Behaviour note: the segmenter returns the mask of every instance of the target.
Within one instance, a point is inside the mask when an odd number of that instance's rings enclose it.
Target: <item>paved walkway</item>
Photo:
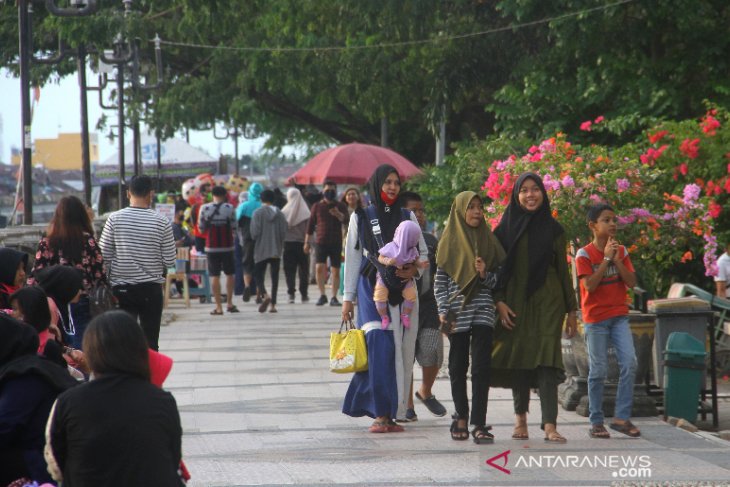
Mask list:
[[[184,428],[183,455],[193,477],[189,486],[296,485],[612,485],[730,485],[730,444],[707,433],[696,434],[677,429],[653,417],[634,421],[643,431],[642,439],[630,439],[617,434],[610,440],[589,439],[587,419],[560,409],[559,431],[570,440],[564,445],[545,445],[539,426],[539,403],[533,399],[529,441],[511,441],[512,423],[511,393],[504,389],[492,389],[488,417],[496,437],[496,444],[488,446],[450,440],[448,430],[450,419],[433,417],[421,404],[416,405],[419,421],[408,425],[403,433],[369,434],[370,418],[350,418],[339,413],[350,376],[329,373],[327,366],[328,335],[339,323],[339,308],[280,303],[278,314],[259,314],[252,303],[242,304],[237,296],[236,302],[243,312],[219,317],[210,316],[211,305],[196,304],[188,310],[176,299],[167,310],[172,322],[162,330],[161,349],[176,361],[165,387],[176,396]],[[434,388],[435,395],[453,412],[448,379],[440,378]]]

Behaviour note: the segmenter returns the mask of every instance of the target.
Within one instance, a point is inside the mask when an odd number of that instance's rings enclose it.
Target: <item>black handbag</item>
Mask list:
[[[108,311],[118,308],[118,300],[113,294],[111,286],[106,282],[100,282],[91,289],[88,294],[90,313],[94,317],[107,311]]]

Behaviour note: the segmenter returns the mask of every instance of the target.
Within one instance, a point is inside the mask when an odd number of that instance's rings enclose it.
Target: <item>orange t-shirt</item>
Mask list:
[[[582,319],[584,323],[596,323],[611,318],[628,314],[627,289],[614,263],[610,263],[605,273],[596,289],[590,293],[586,291],[582,278],[592,275],[601,264],[605,255],[591,243],[579,250],[576,256],[577,275],[580,280]],[[623,264],[630,271],[634,273],[634,269],[625,246],[619,246],[618,252]]]

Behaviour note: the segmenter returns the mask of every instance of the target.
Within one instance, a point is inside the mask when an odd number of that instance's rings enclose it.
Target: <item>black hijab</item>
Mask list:
[[[0,283],[10,286],[14,286],[15,276],[20,263],[23,262],[27,265],[28,260],[28,256],[26,253],[10,248],[4,247],[0,249]]]
[[[34,277],[40,286],[55,302],[59,309],[65,309],[68,304],[75,297],[79,290],[83,290],[83,277],[81,271],[73,267],[60,265],[56,265],[44,268],[35,273]]]
[[[563,228],[552,216],[549,200],[542,179],[536,173],[526,172],[519,176],[514,185],[510,202],[494,232],[507,253],[507,257],[502,270],[502,284],[509,280],[513,270],[516,257],[516,248],[519,240],[526,230],[528,237],[528,263],[529,276],[525,297],[529,297],[544,284],[549,266],[553,261],[553,240],[564,232]],[[527,178],[534,180],[543,194],[543,203],[537,210],[530,212],[520,206],[519,199],[519,191]]]
[[[381,164],[375,171],[368,184],[368,187],[371,198],[371,202],[376,208],[384,244],[391,242],[394,236],[395,230],[402,220],[401,202],[400,195],[392,205],[385,203],[381,197],[382,187],[386,179],[390,174],[395,173],[400,178],[396,169],[392,166],[388,164]]]

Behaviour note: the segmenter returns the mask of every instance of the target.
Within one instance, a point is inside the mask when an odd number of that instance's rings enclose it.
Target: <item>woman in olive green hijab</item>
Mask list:
[[[493,443],[493,435],[488,431],[492,428],[486,425],[487,406],[490,383],[490,363],[492,347],[492,337],[495,319],[495,309],[491,291],[497,280],[496,270],[506,256],[502,246],[486,225],[483,214],[482,201],[476,193],[468,191],[459,194],[454,200],[444,233],[439,243],[436,260],[437,266],[434,288],[442,328],[450,340],[449,367],[452,395],[456,410],[451,427],[451,437],[455,440],[468,440],[467,418],[474,427],[471,433],[475,443]],[[472,408],[470,417],[466,383],[470,352],[472,360]]]

